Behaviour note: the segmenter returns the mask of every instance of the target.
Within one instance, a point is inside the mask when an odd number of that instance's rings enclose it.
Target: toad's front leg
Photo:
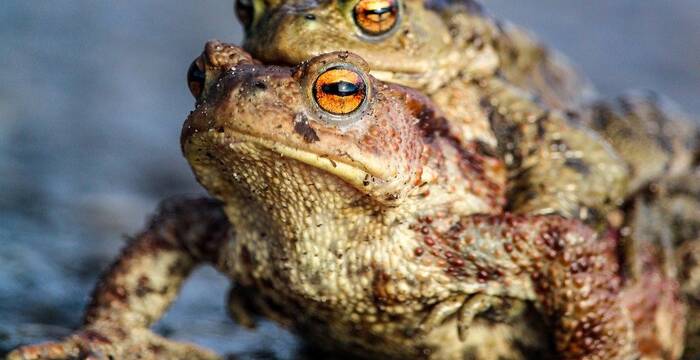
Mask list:
[[[184,200],[165,201],[146,230],[133,239],[101,280],[93,294],[92,301],[87,310],[83,326],[73,335],[61,342],[41,344],[19,348],[9,355],[8,359],[120,358],[156,359],[161,358],[212,359],[219,358],[213,353],[192,345],[174,342],[152,333],[149,328],[166,310],[175,298],[183,283],[195,266],[203,262],[215,262],[219,246],[230,234],[230,226],[218,202],[210,199]]]
[[[519,217],[510,215],[490,216],[485,215],[464,217],[444,231],[435,230],[435,235],[442,240],[432,249],[431,254],[445,257],[444,263],[450,265],[446,272],[458,280],[455,284],[480,282],[483,286],[483,292],[532,298],[553,326],[556,338],[556,344],[562,358],[569,359],[631,359],[637,357],[632,322],[621,301],[617,262],[611,251],[611,245],[604,241],[597,240],[594,232],[577,221],[554,216]]]

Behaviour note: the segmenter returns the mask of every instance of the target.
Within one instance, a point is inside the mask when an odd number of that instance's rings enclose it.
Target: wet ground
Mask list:
[[[184,80],[186,68],[210,37],[238,43],[241,35],[229,1],[135,1],[99,2],[86,0],[63,2],[5,0],[0,16],[0,228],[0,355],[18,344],[62,337],[75,327],[99,272],[115,257],[126,235],[136,232],[160,199],[177,194],[200,192],[179,152],[178,138],[181,124],[193,104]],[[700,3],[696,0],[647,0],[587,1],[559,0],[487,0],[493,11],[528,27],[576,61],[590,75],[603,94],[612,95],[630,88],[653,88],[674,98],[689,112],[700,114]],[[253,332],[238,328],[224,314],[226,280],[208,269],[202,269],[186,284],[184,292],[167,316],[158,324],[157,330],[173,337],[194,341],[222,352],[256,358],[291,358],[298,344],[291,335],[267,322]]]

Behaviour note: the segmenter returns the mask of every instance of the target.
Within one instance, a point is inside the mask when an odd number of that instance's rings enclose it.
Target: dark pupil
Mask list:
[[[365,10],[365,14],[368,15],[377,15],[381,17],[381,15],[392,12],[392,7],[383,7],[385,8],[381,8],[369,10]]]
[[[359,86],[353,83],[344,81],[340,81],[334,83],[322,85],[322,91],[325,93],[342,97],[347,96],[351,96],[359,92],[360,88]]]

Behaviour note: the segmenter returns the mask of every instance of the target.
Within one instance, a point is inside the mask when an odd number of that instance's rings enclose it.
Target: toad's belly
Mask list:
[[[455,316],[448,318],[443,324],[426,333],[419,331],[420,322],[428,315],[428,307],[403,314],[387,313],[378,306],[368,316],[360,317],[349,315],[346,309],[352,305],[335,306],[310,300],[263,286],[237,286],[232,293],[230,306],[236,308],[232,313],[243,310],[247,313],[265,317],[291,329],[311,345],[333,354],[349,354],[360,358],[385,359],[548,359],[547,354],[553,353],[545,327],[533,312],[527,312],[506,322],[499,322],[483,317],[478,317],[470,328],[465,341],[459,340]]]

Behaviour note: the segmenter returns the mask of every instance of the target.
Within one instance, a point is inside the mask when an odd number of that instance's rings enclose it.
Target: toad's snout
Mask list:
[[[223,43],[217,40],[211,40],[206,43],[203,56],[208,64],[215,68],[226,70],[230,69],[242,64],[252,64],[254,62],[250,54],[249,54],[241,48],[230,44]]]
[[[241,48],[215,40],[207,42],[203,53],[192,62],[187,74],[187,81],[190,91],[198,103],[208,95],[208,89],[213,85],[223,72],[234,70],[240,66],[251,65],[255,63],[251,56]]]

